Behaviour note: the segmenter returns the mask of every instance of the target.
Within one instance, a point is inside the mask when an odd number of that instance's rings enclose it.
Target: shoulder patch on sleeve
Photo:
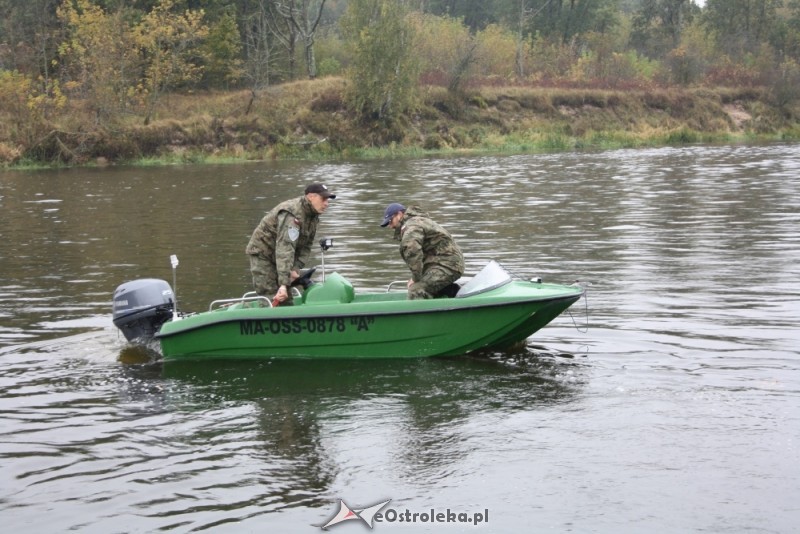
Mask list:
[[[294,217],[288,225],[287,233],[290,240],[294,242],[299,238],[300,234],[300,220]]]

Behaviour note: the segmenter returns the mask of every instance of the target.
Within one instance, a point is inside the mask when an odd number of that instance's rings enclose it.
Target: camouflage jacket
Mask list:
[[[462,253],[448,231],[434,221],[418,206],[410,206],[406,211],[400,226],[395,232],[395,239],[400,240],[400,254],[412,272],[412,280],[416,282],[420,280],[424,272],[432,266],[438,266],[462,275],[465,267]]]
[[[311,247],[314,240],[319,220],[319,216],[305,197],[300,197],[282,202],[265,215],[255,229],[246,248],[246,253],[250,255],[258,255],[275,265],[277,271],[279,285],[290,285],[290,271],[302,269],[309,260]]]

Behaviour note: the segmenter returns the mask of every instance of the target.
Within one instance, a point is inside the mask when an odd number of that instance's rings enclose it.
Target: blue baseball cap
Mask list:
[[[399,212],[403,212],[407,210],[402,204],[398,203],[392,203],[387,206],[385,211],[383,221],[380,225],[381,227],[385,227],[389,225],[391,218]]]

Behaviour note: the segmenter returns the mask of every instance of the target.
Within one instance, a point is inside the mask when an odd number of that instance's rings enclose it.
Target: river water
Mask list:
[[[494,157],[471,157],[320,164],[293,162],[197,167],[81,169],[0,173],[0,519],[7,532],[315,532],[339,510],[339,499],[354,510],[388,502],[373,530],[419,532],[798,532],[800,500],[800,145],[723,146]],[[175,287],[183,310],[200,311],[213,299],[238,296],[251,288],[244,245],[262,213],[314,181],[324,181],[339,195],[324,216],[318,233],[335,239],[324,265],[350,278],[357,290],[377,289],[408,276],[387,230],[378,227],[384,206],[391,201],[422,205],[458,238],[472,275],[490,258],[521,276],[591,284],[586,298],[514,351],[451,358],[369,362],[266,362],[163,365],[153,351],[128,346],[110,322],[111,293],[119,283],[149,276],[173,281],[169,255],[179,256]],[[369,531],[359,519],[331,527],[343,533]]]

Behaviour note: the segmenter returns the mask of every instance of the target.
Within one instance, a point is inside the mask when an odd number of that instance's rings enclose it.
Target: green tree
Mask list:
[[[3,16],[0,20],[0,68],[22,72],[32,76],[42,75],[46,80],[52,77],[51,62],[57,55],[57,49],[62,38],[56,11],[61,0],[0,0],[0,12]]]
[[[58,48],[62,64],[62,74],[65,78],[64,89],[73,94],[84,99],[99,121],[113,121],[126,108],[128,90],[134,85],[138,75],[136,71],[138,60],[131,32],[121,10],[110,14],[88,0],[64,1],[58,10],[58,14],[68,31],[66,38]]]
[[[690,0],[643,0],[633,16],[633,27],[631,35],[631,45],[639,52],[651,58],[661,59],[672,50],[680,46],[682,33],[692,21],[699,8]]]
[[[224,13],[209,29],[208,36],[203,45],[205,60],[204,78],[210,86],[227,88],[231,84],[236,84],[243,76],[243,62],[241,57],[242,41],[238,26],[235,17],[232,13]]]
[[[619,0],[544,0],[544,4],[536,10],[530,18],[530,33],[552,38],[558,38],[563,43],[569,42],[575,38],[589,32],[604,33],[610,32],[616,27],[618,20],[618,6]]]
[[[493,23],[477,33],[476,38],[478,45],[477,61],[476,68],[481,75],[506,79],[512,79],[515,75],[520,77],[524,70],[525,59],[530,52],[527,42],[518,40],[518,35],[508,29]]]
[[[143,78],[137,89],[145,104],[145,125],[150,122],[156,105],[166,90],[197,81],[202,73],[201,59],[196,53],[198,46],[208,36],[208,27],[203,23],[204,11],[188,11],[176,14],[171,12],[174,0],[161,0],[152,10],[146,14],[134,29],[133,33],[135,42],[141,52],[144,61]]]
[[[16,71],[0,70],[0,126],[0,161],[19,157],[21,151],[17,148],[10,149],[4,141],[9,140],[11,144],[29,147],[39,141],[44,134],[52,129],[50,122],[51,116],[66,104],[66,99],[61,92],[57,80],[48,83],[42,76],[37,81]]]
[[[800,60],[800,0],[788,0],[784,8],[778,8],[778,26],[777,31],[773,32],[774,38],[773,46],[779,51],[784,58],[788,57],[796,60]]]
[[[465,25],[473,32],[484,28],[490,24],[499,22],[499,16],[504,10],[505,4],[509,3],[508,0],[496,0],[488,2],[484,0],[426,0],[422,2],[419,9],[425,13],[462,20]]]
[[[731,57],[739,57],[748,53],[755,53],[761,44],[767,42],[776,26],[778,8],[783,5],[783,0],[707,0],[703,14],[703,22],[720,50]]]
[[[530,55],[528,71],[530,71],[529,77],[536,80],[557,80],[566,76],[579,57],[579,53],[574,43],[563,44],[559,41],[538,37],[533,40],[530,49]]]
[[[351,0],[342,21],[342,29],[353,60],[348,72],[351,106],[363,117],[390,121],[415,103],[418,77],[418,61],[413,49],[414,35],[412,26],[407,16],[409,11],[406,2],[402,0]]]
[[[655,56],[662,66],[659,78],[661,82],[682,85],[688,85],[702,82],[709,66],[714,63],[715,52],[713,44],[702,24],[699,8],[693,5],[691,21],[685,19],[680,32],[680,39],[679,44],[661,53],[654,51]]]
[[[475,47],[474,40],[467,26],[463,24],[462,20],[451,17],[416,13],[412,13],[409,19],[414,27],[415,41],[414,48],[424,80],[437,85],[456,86],[466,73],[466,69],[469,65],[468,58],[472,56]]]

